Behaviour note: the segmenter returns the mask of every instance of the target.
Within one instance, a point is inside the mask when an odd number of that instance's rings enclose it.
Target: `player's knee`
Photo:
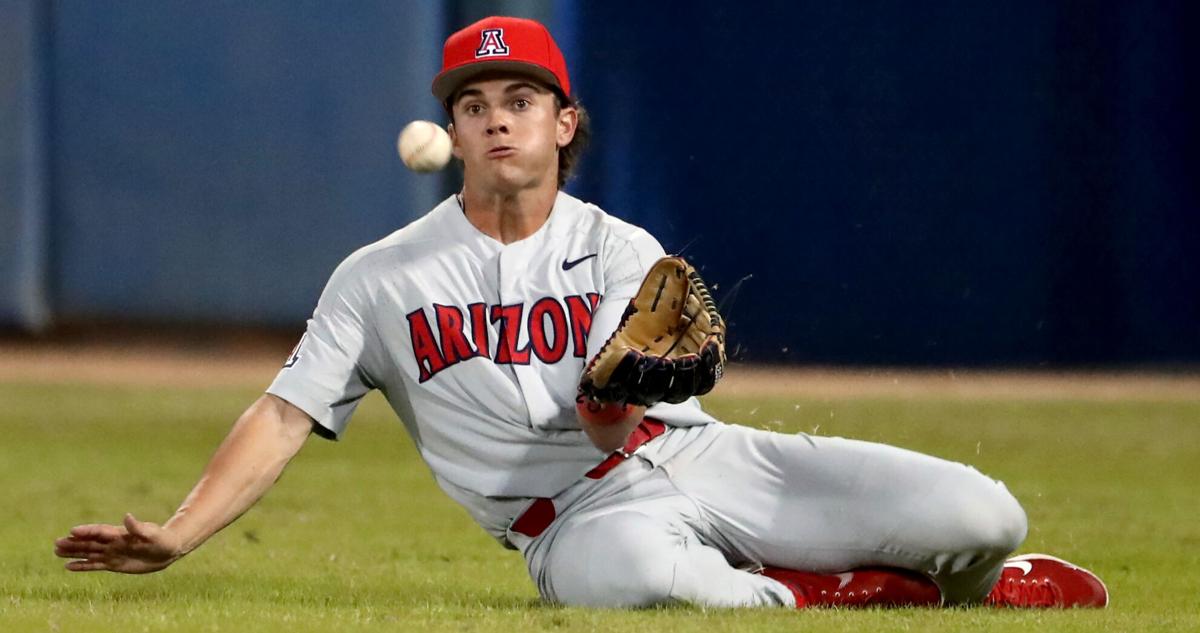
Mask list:
[[[968,530],[971,549],[992,554],[1003,558],[1016,549],[1025,539],[1027,532],[1027,517],[1021,505],[1002,483],[988,479],[980,493],[969,502],[960,505],[962,525]]]
[[[671,602],[677,558],[683,547],[684,537],[674,532],[669,526],[646,515],[634,512],[618,512],[564,525],[552,546],[547,563],[548,585],[554,594],[546,598],[566,605],[600,607],[644,607]]]
[[[1015,551],[1026,538],[1028,530],[1028,520],[1025,512],[1020,504],[1010,492],[1002,484],[998,484],[1003,492],[1003,500],[997,504],[996,527],[993,542],[997,550],[1001,550],[1007,553]]]

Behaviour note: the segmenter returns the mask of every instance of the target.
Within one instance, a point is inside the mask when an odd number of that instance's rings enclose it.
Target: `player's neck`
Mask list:
[[[548,219],[557,195],[557,188],[542,187],[510,193],[481,192],[466,186],[460,198],[466,217],[478,230],[504,244],[515,242],[526,238],[535,233]]]

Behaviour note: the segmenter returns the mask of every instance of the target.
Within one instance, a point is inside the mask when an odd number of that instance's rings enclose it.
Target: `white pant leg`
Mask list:
[[[676,486],[698,504],[713,533],[701,535],[734,558],[807,571],[834,572],[870,565],[894,566],[929,574],[938,584],[947,603],[981,600],[999,577],[1004,559],[1026,537],[1025,512],[1003,485],[968,466],[889,446],[845,439],[774,433],[727,425],[716,439],[699,454],[665,464]]]
[[[633,486],[581,508],[573,508],[558,519],[549,531],[526,550],[530,571],[544,599],[572,606],[613,607],[642,607],[678,602],[718,607],[795,606],[793,594],[774,580],[731,567],[720,550],[703,543],[693,526],[700,520],[695,503],[676,491],[664,472],[658,469]],[[649,470],[652,466],[636,459],[622,466]]]

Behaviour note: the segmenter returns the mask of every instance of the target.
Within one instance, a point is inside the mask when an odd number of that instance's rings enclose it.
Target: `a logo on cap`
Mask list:
[[[510,50],[503,38],[503,29],[498,28],[494,29],[486,29],[481,32],[481,43],[475,54],[475,58],[509,56]]]

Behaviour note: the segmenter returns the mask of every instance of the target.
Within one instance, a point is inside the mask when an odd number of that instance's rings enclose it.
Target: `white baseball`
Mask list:
[[[449,162],[452,152],[451,140],[445,129],[434,122],[422,120],[416,120],[405,126],[398,137],[397,148],[401,159],[406,166],[416,172],[432,172],[442,169]]]

